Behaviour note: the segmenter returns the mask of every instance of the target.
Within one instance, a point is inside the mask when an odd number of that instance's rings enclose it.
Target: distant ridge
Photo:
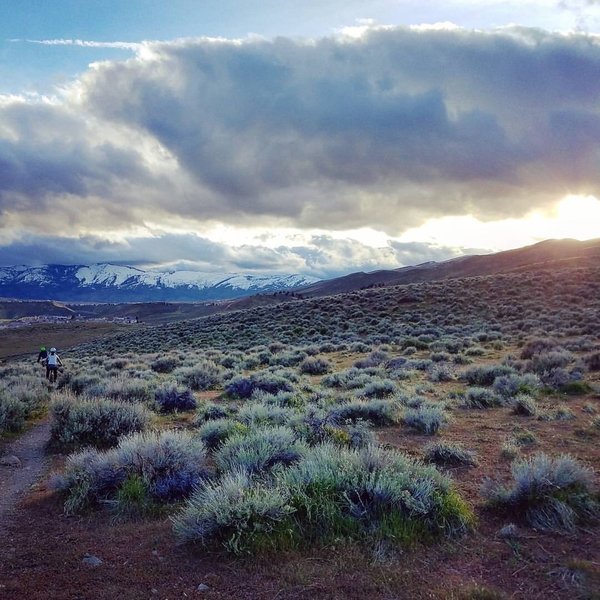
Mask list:
[[[257,275],[233,273],[202,273],[191,271],[153,272],[131,267],[103,263],[92,265],[46,265],[38,267],[16,266],[0,268],[0,297],[12,298],[22,300],[58,300],[66,302],[172,302],[224,300],[264,293],[287,291],[298,286],[317,282],[316,278],[299,275]]]
[[[81,302],[98,303],[174,303],[220,301],[219,306],[203,308],[198,315],[229,310],[237,310],[284,300],[288,297],[272,294],[287,293],[290,298],[301,298],[326,296],[374,287],[434,281],[452,278],[485,276],[520,270],[556,269],[600,260],[600,239],[582,241],[564,239],[560,240],[548,240],[526,247],[485,255],[468,255],[441,262],[428,262],[396,269],[354,273],[333,279],[321,281],[299,275],[206,274],[182,271],[167,273],[148,272],[131,267],[102,264],[87,266],[48,265],[41,267],[0,267],[0,297],[24,300],[56,300],[73,303]],[[191,317],[199,311],[178,308],[179,318]],[[64,307],[54,308],[46,313],[64,312]],[[42,308],[35,307],[35,313]],[[165,314],[172,313],[165,308]]]
[[[367,273],[359,272],[329,280],[324,280],[300,287],[296,291],[306,297],[326,296],[383,285],[393,285],[433,281],[442,279],[491,275],[523,269],[549,268],[558,267],[562,264],[580,261],[584,264],[591,260],[600,259],[600,238],[584,241],[569,239],[543,241],[530,246],[486,255],[472,255],[454,258],[443,262],[429,262],[418,265],[391,270],[381,270]]]

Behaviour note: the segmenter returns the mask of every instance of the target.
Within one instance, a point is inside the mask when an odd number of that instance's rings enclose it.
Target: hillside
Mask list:
[[[534,270],[561,267],[565,262],[583,264],[600,259],[600,239],[581,241],[567,239],[565,240],[548,240],[526,247],[485,255],[464,256],[442,262],[430,262],[419,265],[405,267],[393,270],[383,270],[367,273],[362,272],[350,274],[339,278],[317,282],[296,290],[304,296],[323,296],[383,285],[393,285],[440,280],[453,278],[489,275],[517,270]]]
[[[30,422],[54,399],[45,427],[50,439],[38,444],[60,451],[49,458],[56,475],[35,485],[10,520],[6,543],[0,547],[0,577],[6,597],[63,600],[91,588],[95,600],[113,600],[117,587],[123,599],[187,597],[306,600],[313,599],[405,598],[431,600],[490,598],[532,600],[593,597],[600,581],[597,488],[600,380],[600,265],[566,260],[541,268],[361,290],[326,297],[300,298],[254,306],[250,297],[246,308],[168,324],[125,326],[120,333],[73,347],[88,324],[72,322],[42,332],[58,346],[66,368],[56,384],[47,384],[33,354],[0,366],[0,400],[22,408]],[[531,494],[522,504],[490,504],[489,480],[513,486],[515,464],[528,470],[521,482]],[[15,408],[3,418],[16,430],[24,425]],[[12,331],[31,344],[37,328]],[[58,539],[70,540],[50,553],[46,550]],[[572,475],[581,487],[568,487]],[[85,454],[70,454],[85,446]]]
[[[550,335],[562,327],[561,318],[582,322],[581,329],[592,334],[599,329],[600,267],[593,263],[585,267],[564,264],[561,268],[520,271],[483,276],[416,283],[349,292],[325,298],[317,297],[220,313],[193,320],[134,330],[127,335],[102,342],[94,351],[109,350],[123,352],[137,348],[152,347],[173,350],[190,345],[196,348],[209,346],[244,350],[253,345],[271,343],[274,339],[288,344],[334,342],[367,340],[379,343],[388,343],[398,337],[426,335],[435,330],[440,335],[458,329],[465,335],[488,335],[490,331],[497,331],[515,340],[526,334]]]

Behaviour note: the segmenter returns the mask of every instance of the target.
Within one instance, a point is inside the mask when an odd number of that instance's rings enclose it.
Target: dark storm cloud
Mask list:
[[[600,194],[600,41],[584,34],[561,35],[521,27],[490,32],[375,28],[356,38],[339,36],[312,41],[248,39],[240,42],[199,39],[140,45],[135,59],[94,65],[60,99],[45,103],[38,99],[0,100],[0,231],[11,223],[42,233],[61,225],[51,218],[57,204],[69,214],[70,236],[85,224],[87,231],[129,228],[174,217],[190,225],[210,219],[235,224],[282,225],[341,230],[368,226],[395,234],[435,216],[471,214],[483,219],[516,217],[559,201],[566,193]],[[317,269],[328,269],[327,242],[284,251],[265,250],[245,262],[239,249],[231,264],[252,265],[255,260],[266,268],[301,260]],[[367,267],[373,259],[349,253]],[[331,261],[345,252],[338,243]],[[388,247],[386,256],[397,259],[396,249]]]
[[[310,44],[283,39],[238,43],[194,41],[154,45],[154,58],[107,65],[92,72],[85,82],[88,109],[108,120],[139,128],[159,140],[204,189],[209,189],[222,200],[218,217],[226,218],[227,211],[289,217],[298,223],[315,225],[315,202],[320,221],[339,228],[340,204],[350,223],[359,221],[401,229],[405,208],[421,215],[462,214],[466,208],[482,217],[517,216],[531,209],[531,202],[556,202],[555,181],[548,185],[547,173],[560,169],[570,147],[577,151],[568,158],[585,166],[563,173],[562,188],[583,187],[594,193],[600,184],[598,169],[587,166],[598,145],[584,128],[562,135],[560,122],[569,113],[578,113],[580,121],[596,119],[600,77],[600,47],[594,39],[581,35],[555,35],[536,30],[514,29],[496,33],[386,29],[372,31],[359,40],[324,39]],[[203,215],[206,207],[196,198],[189,211]],[[369,200],[368,195],[384,194],[385,200]],[[324,189],[332,198],[321,197]]]
[[[119,140],[111,141],[101,134],[103,126],[79,114],[69,106],[43,103],[12,102],[0,107],[0,214],[8,212],[21,214],[27,221],[27,215],[50,215],[54,212],[67,209],[72,216],[87,211],[97,215],[98,211],[106,213],[107,222],[123,216],[123,201],[134,187],[138,193],[158,182],[158,177],[145,167],[141,156],[135,146],[127,147]],[[58,200],[69,197],[67,205]],[[86,199],[95,198],[93,207]]]
[[[228,248],[195,235],[164,234],[159,236],[138,237],[123,241],[109,241],[104,238],[90,235],[76,238],[68,238],[50,235],[46,236],[27,235],[19,240],[0,246],[0,265],[28,264],[32,265],[55,264],[90,264],[108,262],[114,264],[141,265],[149,266],[166,264],[179,260],[193,261],[197,269],[201,268],[208,271],[213,270],[214,266],[230,261],[230,252]]]
[[[445,260],[458,254],[459,250],[416,243],[404,244],[392,244],[379,248],[369,247],[355,240],[338,240],[326,235],[314,236],[295,246],[274,248],[247,245],[234,247],[214,242],[192,234],[165,234],[158,236],[136,238],[121,242],[109,242],[96,236],[83,236],[79,238],[65,238],[57,236],[26,236],[20,240],[0,246],[0,266],[23,264],[31,265],[54,264],[90,264],[101,263],[124,264],[159,270],[192,270],[206,272],[293,272],[323,278],[334,277],[352,271],[371,271],[381,268],[395,268],[402,265],[418,264],[430,260]]]

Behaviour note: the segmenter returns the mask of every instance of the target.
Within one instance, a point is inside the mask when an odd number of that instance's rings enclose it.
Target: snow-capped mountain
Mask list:
[[[16,266],[0,267],[0,296],[21,299],[50,299],[66,301],[107,302],[188,301],[199,301],[235,298],[260,293],[271,293],[290,289],[316,282],[316,278],[299,275],[254,275],[238,273],[220,274],[189,271],[153,272],[126,266],[107,264],[88,265],[47,265],[39,267]]]

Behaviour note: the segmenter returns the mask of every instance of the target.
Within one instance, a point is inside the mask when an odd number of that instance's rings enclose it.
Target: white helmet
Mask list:
[[[55,353],[57,351],[55,347],[52,347],[50,350],[51,353]]]

